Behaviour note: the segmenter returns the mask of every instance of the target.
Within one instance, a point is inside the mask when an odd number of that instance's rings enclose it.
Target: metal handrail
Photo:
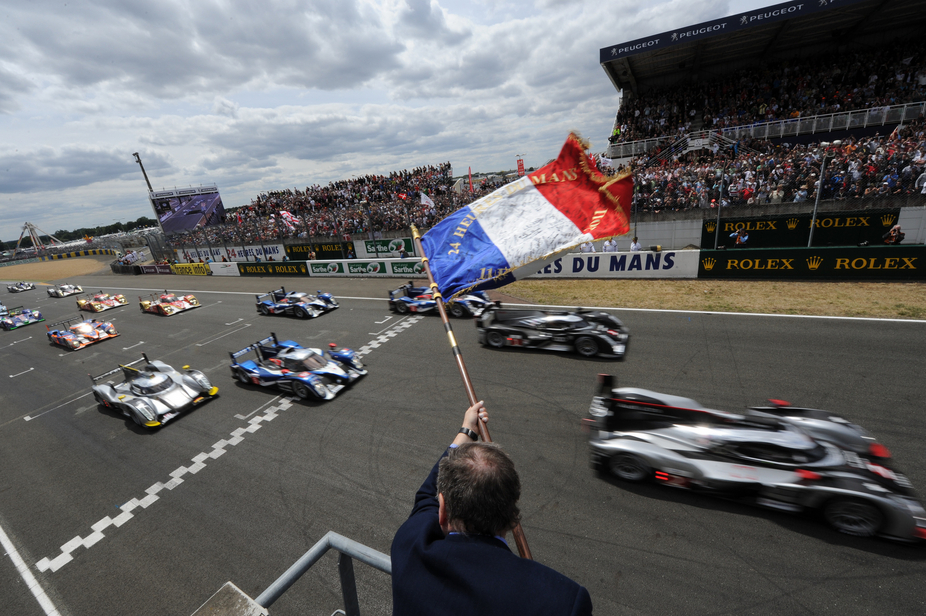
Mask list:
[[[745,136],[762,139],[767,139],[854,129],[891,124],[898,124],[918,118],[922,114],[926,114],[926,101],[889,106],[882,106],[850,111],[762,122],[739,126],[708,130],[736,140]],[[609,145],[608,156],[613,159],[641,155],[676,138],[663,136]]]
[[[392,574],[391,560],[389,556],[334,532],[330,531],[313,546],[282,575],[257,597],[255,602],[265,608],[270,606],[325,554],[332,548],[340,553],[338,565],[346,616],[359,616],[359,607],[353,569],[352,558],[390,575]]]

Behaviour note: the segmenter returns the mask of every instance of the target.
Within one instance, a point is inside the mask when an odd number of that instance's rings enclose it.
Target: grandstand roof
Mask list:
[[[755,65],[764,60],[778,60],[820,53],[865,49],[915,34],[921,35],[926,25],[926,0],[796,0],[689,26],[600,49],[600,63],[616,89],[627,92],[642,93],[649,89],[692,80],[708,80],[741,68]]]

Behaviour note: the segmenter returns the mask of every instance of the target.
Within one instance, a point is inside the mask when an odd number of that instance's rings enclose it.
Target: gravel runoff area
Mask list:
[[[492,294],[505,301],[565,306],[586,306],[778,314],[913,319],[926,319],[926,283],[815,282],[656,280],[527,280],[514,283]],[[11,282],[22,280],[44,283],[100,273],[108,273],[111,257],[103,255],[0,267],[0,280]]]

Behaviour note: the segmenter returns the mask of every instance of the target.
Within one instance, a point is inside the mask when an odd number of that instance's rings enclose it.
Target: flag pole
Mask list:
[[[460,350],[453,333],[452,329],[439,288],[434,279],[431,271],[428,258],[423,249],[420,233],[413,223],[410,227],[416,248],[419,252],[432,294],[449,340],[452,351],[466,391],[470,407],[478,401]],[[511,530],[520,556],[525,559],[532,560],[532,556],[520,522]],[[493,442],[486,424],[478,420],[477,425],[481,437],[484,442]]]

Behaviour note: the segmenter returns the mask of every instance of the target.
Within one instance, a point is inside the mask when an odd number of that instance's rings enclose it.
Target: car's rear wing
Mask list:
[[[256,348],[252,345],[250,345],[245,348],[235,352],[230,352],[230,356],[232,361],[232,365],[236,365],[239,363],[237,359],[251,352],[257,352]]]
[[[103,379],[118,373],[122,372],[127,379],[129,374],[138,371],[134,366],[141,362],[150,363],[150,361],[145,353],[142,353],[142,357],[126,364],[121,364],[116,368],[102,374],[95,376],[88,374],[94,384]]]
[[[53,329],[68,329],[71,324],[78,321],[83,321],[85,320],[83,316],[78,315],[77,317],[66,319],[56,323],[50,325],[46,325],[47,330],[50,331]]]

